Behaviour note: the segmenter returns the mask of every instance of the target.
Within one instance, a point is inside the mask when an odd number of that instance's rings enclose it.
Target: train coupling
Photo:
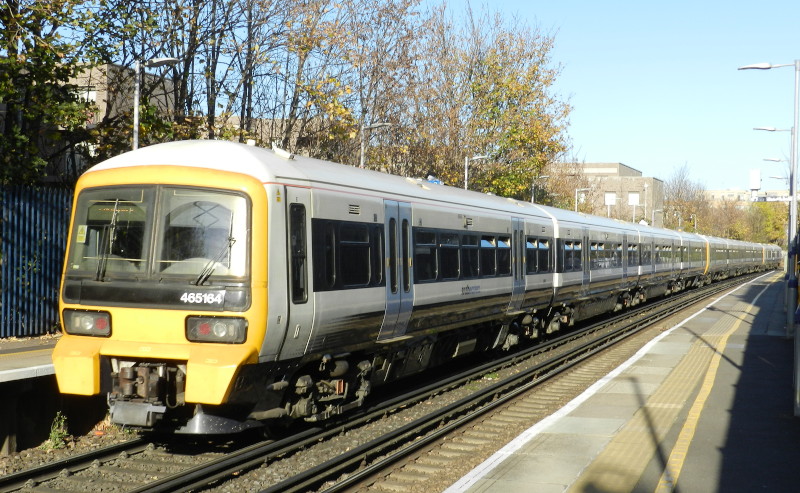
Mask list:
[[[113,401],[109,397],[109,404],[111,423],[128,426],[136,426],[150,428],[154,427],[161,419],[166,411],[166,406],[153,404],[145,402]]]

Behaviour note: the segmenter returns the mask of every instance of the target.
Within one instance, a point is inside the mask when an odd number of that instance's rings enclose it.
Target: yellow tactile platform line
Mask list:
[[[569,490],[575,492],[593,491],[614,492],[632,492],[645,469],[657,452],[667,466],[662,480],[667,489],[657,491],[671,491],[671,482],[676,480],[692,438],[699,416],[714,380],[721,355],[729,336],[735,332],[744,320],[752,320],[753,303],[736,301],[715,324],[700,331],[692,329],[696,323],[683,328],[693,333],[697,337],[687,354],[672,371],[658,389],[587,468]],[[695,391],[702,377],[703,386],[693,406],[673,455],[669,450],[665,450],[664,438]],[[666,459],[668,452],[671,458]]]

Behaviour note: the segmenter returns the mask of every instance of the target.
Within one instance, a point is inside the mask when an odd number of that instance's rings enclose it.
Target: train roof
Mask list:
[[[728,240],[644,225],[525,202],[433,183],[420,179],[408,178],[288,153],[279,149],[268,149],[227,141],[205,140],[185,140],[152,145],[113,157],[90,168],[86,173],[107,169],[153,165],[173,165],[231,171],[251,176],[265,184],[271,183],[341,187],[370,194],[378,193],[396,200],[428,200],[463,207],[494,210],[573,222],[590,223],[600,227],[654,235],[723,241]]]

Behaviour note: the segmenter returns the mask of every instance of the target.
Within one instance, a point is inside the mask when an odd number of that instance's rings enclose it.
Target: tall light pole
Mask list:
[[[154,68],[167,65],[173,65],[181,61],[180,58],[155,58],[147,60],[143,64],[138,58],[135,62],[135,82],[133,108],[133,129],[132,150],[138,149],[139,131],[139,114],[140,92],[140,80],[142,67],[150,68]]]
[[[534,177],[532,181],[531,203],[536,203],[536,184],[538,180],[544,180],[549,178],[549,175],[539,175],[541,176]]]
[[[648,186],[650,186],[646,183],[643,184],[644,192],[644,209],[643,214],[645,222],[646,221],[647,211],[647,196]]]
[[[792,127],[792,135],[790,177],[790,217],[789,232],[790,242],[788,246],[787,265],[788,277],[787,281],[789,294],[786,317],[787,335],[794,333],[795,370],[794,379],[794,416],[800,416],[800,339],[794,329],[794,319],[797,301],[796,250],[797,207],[796,186],[795,179],[797,167],[797,155],[798,149],[797,134],[800,127],[800,60],[796,60],[790,64],[779,64],[761,63],[739,67],[739,70],[754,69],[765,70],[782,67],[793,66],[795,71],[794,90],[794,123]]]
[[[464,189],[467,190],[468,188],[469,166],[469,162],[482,159],[487,159],[491,156],[485,155],[477,155],[470,158],[465,156],[464,171]]]
[[[579,211],[578,210],[578,196],[579,192],[586,192],[591,190],[591,188],[579,188],[575,189],[575,212]]]
[[[652,211],[651,226],[655,227],[655,216],[656,212],[662,212],[663,214],[663,210],[659,209],[653,209]],[[662,221],[662,228],[663,226],[663,219]]]
[[[362,125],[360,128],[360,155],[359,168],[365,168],[365,155],[366,139],[365,135],[367,131],[374,129],[391,126],[391,123],[383,122],[367,125]]]

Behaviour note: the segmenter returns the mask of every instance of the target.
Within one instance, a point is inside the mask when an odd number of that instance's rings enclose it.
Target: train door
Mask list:
[[[379,341],[397,338],[405,335],[413,304],[413,282],[411,264],[411,205],[408,203],[385,200],[385,251],[386,307],[384,320],[378,336]]]
[[[314,311],[314,297],[310,283],[312,269],[310,263],[312,203],[311,205],[311,190],[297,187],[286,187],[286,244],[288,275],[288,322],[287,326],[288,336],[282,349],[282,357],[289,357],[303,354],[312,334]]]
[[[525,282],[526,278],[525,271],[526,241],[524,227],[524,220],[520,218],[512,218],[512,275],[513,281],[511,301],[508,310],[510,312],[520,311],[525,291]]]

